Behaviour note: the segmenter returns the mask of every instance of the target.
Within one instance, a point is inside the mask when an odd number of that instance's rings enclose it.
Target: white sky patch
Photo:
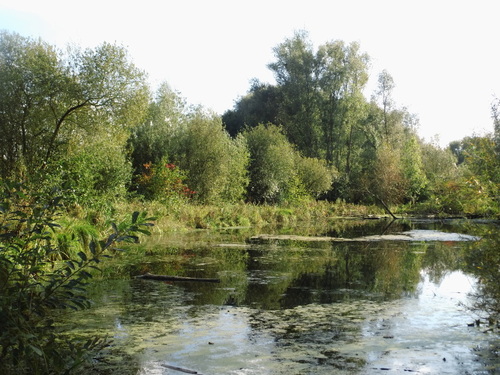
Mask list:
[[[165,80],[192,104],[201,104],[221,114],[234,106],[234,101],[247,92],[250,80],[255,77],[265,82],[275,82],[266,65],[274,59],[272,49],[296,30],[306,29],[316,47],[331,40],[357,41],[372,59],[368,98],[375,87],[378,73],[385,69],[393,76],[395,83],[394,98],[398,106],[405,106],[420,118],[420,135],[428,140],[437,134],[443,146],[452,140],[493,131],[489,107],[495,95],[500,96],[500,53],[497,48],[497,17],[500,12],[500,2],[496,0],[455,1],[447,0],[381,0],[329,1],[311,0],[307,2],[256,0],[252,2],[213,0],[204,0],[120,2],[115,0],[89,0],[82,3],[70,3],[58,0],[0,0],[0,28],[43,39],[62,48],[69,43],[91,48],[105,41],[124,45],[137,65],[149,74],[152,86]]]

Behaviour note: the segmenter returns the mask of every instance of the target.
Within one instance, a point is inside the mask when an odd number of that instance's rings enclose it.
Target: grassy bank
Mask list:
[[[91,211],[81,211],[74,217],[99,223],[105,229],[109,220],[116,220],[127,216],[134,211],[147,211],[148,215],[156,217],[154,232],[166,232],[199,229],[212,229],[232,227],[261,227],[269,225],[292,226],[301,225],[312,223],[319,225],[341,217],[364,217],[372,215],[384,215],[384,210],[375,206],[364,206],[351,204],[339,201],[334,203],[326,202],[309,201],[299,205],[286,205],[280,206],[268,205],[236,204],[204,205],[184,204],[169,206],[156,202],[135,201],[116,203],[110,217],[106,217],[106,213]]]

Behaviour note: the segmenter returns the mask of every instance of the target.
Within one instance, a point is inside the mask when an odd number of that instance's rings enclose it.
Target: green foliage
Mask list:
[[[248,154],[245,143],[240,140],[233,140],[224,129],[220,117],[212,113],[207,113],[198,107],[189,117],[186,123],[175,136],[171,150],[171,158],[177,162],[180,167],[187,172],[186,182],[190,188],[197,192],[195,199],[200,202],[207,203],[221,201],[236,201],[242,198],[248,183],[246,167],[248,163]]]
[[[246,130],[243,134],[249,149],[251,161],[249,166],[250,180],[250,184],[248,188],[248,197],[250,201],[260,203],[264,202],[277,203],[284,200],[291,188],[296,186],[295,151],[283,133],[280,127],[271,124],[267,125],[262,125]]]
[[[464,163],[478,179],[483,182],[490,181],[500,184],[500,163],[495,148],[496,147],[494,137],[490,135],[489,136],[479,137],[470,137],[466,139],[463,145]]]
[[[349,153],[352,146],[352,130],[360,120],[359,101],[365,102],[361,92],[368,79],[367,73],[369,57],[361,52],[358,43],[347,45],[341,41],[327,42],[315,51],[306,31],[300,31],[274,48],[276,61],[268,65],[275,75],[278,86],[276,90],[280,93],[278,107],[279,111],[277,122],[282,124],[290,142],[294,144],[303,155],[310,157],[324,157],[339,170],[348,163]],[[270,118],[265,121],[277,121]]]
[[[401,167],[401,161],[399,150],[394,148],[385,142],[378,148],[372,178],[365,186],[369,186],[369,191],[381,200],[387,204],[398,204],[402,202],[405,195],[405,182],[402,168]]]
[[[306,31],[298,31],[293,37],[286,40],[274,48],[276,61],[268,65],[275,75],[279,89],[282,94],[279,110],[279,122],[285,129],[289,141],[297,146],[297,148],[307,156],[318,156],[320,140],[319,111],[317,104],[315,75],[316,61],[312,44],[308,39]]]
[[[105,43],[94,49],[81,50],[75,49],[64,55],[45,43],[2,31],[0,35],[0,77],[3,83],[0,89],[0,131],[5,137],[0,147],[0,176],[7,177],[13,174],[29,179],[44,165],[51,164],[66,154],[70,142],[76,142],[80,148],[87,145],[84,129],[89,135],[101,128],[110,127],[123,129],[138,124],[144,115],[149,94],[143,74],[129,61],[125,48]]]
[[[299,180],[305,191],[311,198],[317,198],[321,195],[324,194],[330,190],[334,179],[338,174],[333,167],[328,167],[326,161],[321,159],[315,158],[302,157],[298,155],[296,158],[295,163]]]
[[[430,188],[440,181],[452,179],[458,175],[458,170],[455,159],[452,152],[448,149],[442,149],[438,146],[430,143],[425,143],[420,146],[421,150],[422,167],[429,182],[429,188]]]
[[[143,195],[146,199],[159,201],[168,205],[172,205],[184,202],[188,199],[192,198],[197,192],[190,190],[184,182],[186,178],[186,173],[173,164],[167,162],[166,157],[157,164],[149,163],[144,164],[144,172],[137,178],[138,192]]]
[[[234,110],[228,110],[223,114],[222,119],[226,129],[230,135],[234,137],[244,130],[245,126],[250,127],[254,127],[261,123],[278,123],[279,114],[278,111],[280,105],[281,97],[280,88],[269,84],[261,83],[257,80],[253,80],[247,95],[243,96],[240,100],[236,102]]]
[[[425,195],[428,182],[426,175],[425,176],[422,160],[420,146],[417,140],[416,136],[410,136],[405,143],[402,151],[402,171],[406,187],[405,197],[413,203]]]
[[[500,210],[500,202],[499,198],[500,190],[500,166],[495,148],[495,141],[493,136],[488,135],[483,137],[466,137],[462,141],[453,143],[450,147],[460,163],[459,174],[446,182],[453,187],[449,193],[445,190],[440,192],[436,191],[437,198],[443,202],[443,208],[451,211],[464,213],[467,215],[488,215],[497,214]]]
[[[95,337],[85,342],[71,342],[64,340],[55,325],[55,311],[68,309],[77,310],[88,307],[90,303],[85,294],[85,287],[92,276],[90,271],[98,268],[99,263],[108,256],[109,250],[114,250],[117,243],[127,241],[138,241],[137,233],[148,234],[147,226],[151,225],[145,215],[135,212],[130,221],[118,225],[112,224],[113,231],[106,239],[99,241],[89,238],[84,250],[72,252],[57,246],[58,241],[54,239],[59,227],[56,220],[60,214],[61,197],[29,193],[22,185],[3,181],[0,192],[0,373],[5,374],[65,374],[73,371],[94,352],[106,344],[105,338]]]
[[[479,216],[489,216],[498,214],[498,206],[495,205],[487,189],[475,177],[468,175],[464,175],[453,180],[447,180],[437,184],[434,189],[434,194],[431,200],[435,205],[437,211],[450,215],[465,215],[470,217]],[[499,187],[490,187],[493,189]]]
[[[115,136],[110,133],[89,135],[86,146],[81,148],[72,145],[66,154],[49,165],[38,174],[38,181],[34,181],[40,190],[45,191],[54,187],[63,187],[67,190],[65,194],[67,203],[72,203],[88,207],[101,208],[109,205],[117,199],[124,197],[127,193],[132,174],[132,170],[124,149],[124,136],[119,132]]]
[[[131,157],[134,170],[136,174],[142,172],[143,165],[150,162],[154,164],[158,163],[167,156],[171,149],[174,136],[184,124],[186,120],[186,106],[183,99],[169,87],[167,83],[163,83],[157,91],[154,99],[149,105],[146,118],[143,123],[132,129],[132,133],[129,140],[129,145],[131,149]]]
[[[359,44],[353,43],[347,45],[341,41],[333,41],[320,46],[317,53],[318,69],[317,77],[320,98],[319,102],[323,143],[322,147],[325,151],[325,159],[340,171],[345,169],[346,175],[350,174],[351,157],[352,151],[355,147],[354,141],[356,133],[360,131],[360,125],[364,116],[365,99],[362,92],[368,80],[368,71],[369,55],[361,53]]]

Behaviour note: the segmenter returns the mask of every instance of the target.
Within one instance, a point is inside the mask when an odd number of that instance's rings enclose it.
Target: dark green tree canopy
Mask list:
[[[262,83],[257,80],[252,80],[250,91],[238,101],[237,101],[233,110],[228,110],[223,114],[222,119],[226,129],[231,136],[235,136],[247,127],[254,127],[262,123],[272,123],[276,124],[280,123],[279,114],[279,106],[281,102],[281,95],[279,87],[273,85]]]

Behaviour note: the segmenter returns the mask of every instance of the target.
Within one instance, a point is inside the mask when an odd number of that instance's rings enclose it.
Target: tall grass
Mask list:
[[[334,202],[318,201],[312,201],[304,202],[300,205],[287,204],[278,206],[274,205],[259,205],[243,203],[230,204],[224,203],[216,205],[205,205],[186,203],[170,206],[154,201],[149,202],[134,200],[116,205],[116,212],[119,216],[131,211],[146,211],[157,219],[154,231],[159,232],[166,232],[199,229],[211,229],[235,227],[261,227],[270,225],[287,226],[307,225],[312,224],[317,225],[326,224],[330,221],[342,217],[361,217],[371,215],[380,215],[384,212],[380,208],[373,206],[363,206],[351,204],[341,201]]]

